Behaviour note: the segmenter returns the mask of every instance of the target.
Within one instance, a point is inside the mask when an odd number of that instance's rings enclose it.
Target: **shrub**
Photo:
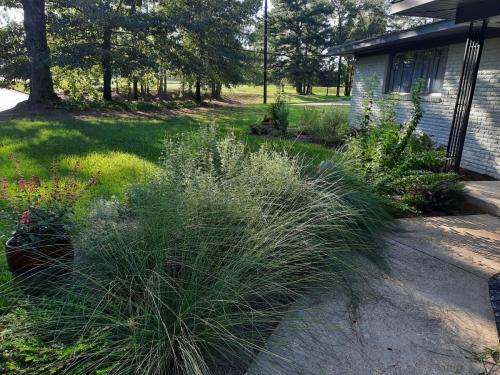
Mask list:
[[[273,123],[274,128],[280,131],[284,134],[286,133],[289,123],[289,106],[285,96],[280,93],[276,98],[275,102],[270,105],[270,113]]]
[[[356,255],[366,255],[377,261],[380,257],[380,233],[387,227],[388,217],[376,198],[367,193],[353,180],[331,165],[326,165],[314,176],[305,175],[301,159],[264,148],[249,154],[245,145],[231,136],[218,140],[213,128],[166,140],[164,153],[161,159],[162,171],[148,183],[130,187],[125,202],[99,203],[92,214],[91,224],[78,241],[73,283],[63,287],[59,295],[42,304],[46,313],[32,324],[48,337],[69,345],[79,342],[93,343],[65,362],[65,369],[77,373],[92,373],[99,370],[119,374],[226,374],[229,368],[245,369],[294,300],[311,288],[345,282],[354,272]]]
[[[368,121],[365,125],[349,143],[347,151],[349,166],[359,173],[381,194],[395,198],[396,208],[401,212],[411,212],[416,213],[438,209],[446,209],[456,198],[462,187],[457,174],[444,172],[446,160],[446,150],[442,147],[438,147],[428,136],[417,131],[417,127],[423,115],[419,94],[422,84],[417,84],[412,91],[413,109],[409,120],[404,124],[397,124],[395,118],[395,112],[390,98],[384,98],[379,101],[381,112],[378,123],[373,120],[371,113],[365,113],[364,119]]]
[[[4,216],[12,221],[15,230],[13,237],[15,245],[28,248],[53,244],[68,236],[69,230],[69,225],[72,221],[73,207],[85,194],[88,188],[97,183],[97,177],[92,177],[86,184],[82,184],[75,178],[79,168],[78,162],[66,181],[62,182],[58,170],[58,162],[54,160],[51,165],[50,172],[51,178],[49,182],[41,181],[39,177],[34,175],[30,178],[24,177],[20,162],[15,154],[10,154],[10,158],[16,173],[15,181],[11,183],[5,178],[0,175],[0,209],[5,205],[7,210],[0,210],[0,218]]]
[[[298,124],[299,131],[310,136],[316,141],[331,145],[338,145],[344,140],[348,132],[348,111],[344,108],[340,106],[333,106],[329,108],[318,109],[305,106]]]

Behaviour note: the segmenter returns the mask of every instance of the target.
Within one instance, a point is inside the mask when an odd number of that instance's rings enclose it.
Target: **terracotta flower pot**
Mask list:
[[[73,246],[69,236],[58,239],[58,243],[47,245],[36,246],[17,245],[14,237],[9,239],[5,245],[7,262],[12,273],[17,276],[41,271],[52,268],[70,260],[73,258]]]
[[[264,126],[268,127],[272,127],[273,124],[272,119],[272,118],[265,116],[261,124]]]

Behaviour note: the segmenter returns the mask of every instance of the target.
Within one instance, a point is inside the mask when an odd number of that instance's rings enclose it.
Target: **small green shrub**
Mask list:
[[[69,346],[84,342],[93,344],[80,351],[74,350],[70,358],[64,361],[65,370],[75,373],[93,373],[99,371],[114,374],[161,374],[184,375],[226,374],[229,368],[245,370],[292,303],[310,289],[345,282],[354,274],[357,255],[365,255],[380,261],[381,232],[388,227],[389,218],[377,198],[368,193],[352,178],[331,165],[324,165],[318,174],[307,175],[300,159],[264,147],[256,152],[249,152],[245,144],[232,137],[218,139],[213,127],[167,140],[161,160],[162,171],[149,182],[130,187],[124,202],[98,202],[91,215],[88,229],[84,231],[76,245],[76,260],[70,281],[55,296],[38,301],[44,313],[33,320],[31,328],[41,337]]]
[[[270,113],[272,120],[274,128],[280,131],[284,134],[286,133],[289,123],[289,105],[284,95],[280,93],[276,98],[275,102],[270,105]]]
[[[458,174],[445,172],[444,168],[446,161],[446,150],[442,147],[438,147],[427,135],[419,133],[416,129],[423,115],[419,95],[421,84],[417,84],[412,91],[413,109],[410,118],[406,123],[401,125],[396,122],[392,98],[382,98],[379,104],[382,111],[377,124],[371,113],[366,113],[363,119],[368,119],[365,125],[348,144],[347,155],[349,167],[355,170],[381,194],[393,198],[396,209],[403,213],[408,212],[416,213],[438,209],[445,209],[454,202],[462,188]]]
[[[348,111],[344,108],[340,106],[334,106],[327,108],[318,109],[305,106],[298,124],[298,130],[303,133],[311,136],[315,141],[324,143],[330,145],[337,145],[343,142],[347,135],[349,130],[348,121]]]

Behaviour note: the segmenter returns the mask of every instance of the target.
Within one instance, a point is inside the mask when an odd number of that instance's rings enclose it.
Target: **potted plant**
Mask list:
[[[96,178],[92,177],[85,185],[76,180],[77,165],[66,180],[62,182],[58,174],[58,163],[54,161],[51,167],[51,179],[48,184],[43,184],[38,176],[33,176],[28,179],[24,178],[21,172],[20,163],[13,153],[10,157],[16,167],[16,179],[13,185],[6,179],[0,176],[0,201],[4,208],[3,212],[15,223],[15,230],[5,245],[7,262],[11,271],[16,275],[26,275],[43,270],[54,267],[73,258],[73,248],[70,236],[70,224],[72,220],[74,204],[86,193],[88,187],[96,184]]]

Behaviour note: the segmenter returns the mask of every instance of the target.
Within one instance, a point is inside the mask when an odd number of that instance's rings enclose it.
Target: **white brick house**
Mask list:
[[[354,43],[334,48],[332,52],[342,55],[351,54],[355,56],[353,85],[350,120],[353,125],[358,122],[362,107],[362,99],[372,87],[375,99],[390,93],[398,92],[395,104],[398,121],[402,122],[407,119],[412,105],[409,92],[415,81],[424,78],[426,83],[421,97],[424,114],[420,126],[421,130],[431,136],[437,143],[449,146],[452,138],[450,132],[458,116],[468,108],[464,104],[462,111],[457,110],[457,98],[462,81],[467,85],[467,73],[472,79],[473,69],[469,74],[464,66],[466,46],[470,25],[466,23],[459,24],[454,20],[442,21],[379,38]],[[484,35],[484,43],[476,78],[466,88],[470,90],[471,85],[476,84],[470,95],[471,104],[466,121],[457,169],[460,167],[500,179],[500,26],[497,19],[491,19]],[[377,76],[377,81],[373,81],[373,76]],[[463,71],[465,78],[461,81]]]

